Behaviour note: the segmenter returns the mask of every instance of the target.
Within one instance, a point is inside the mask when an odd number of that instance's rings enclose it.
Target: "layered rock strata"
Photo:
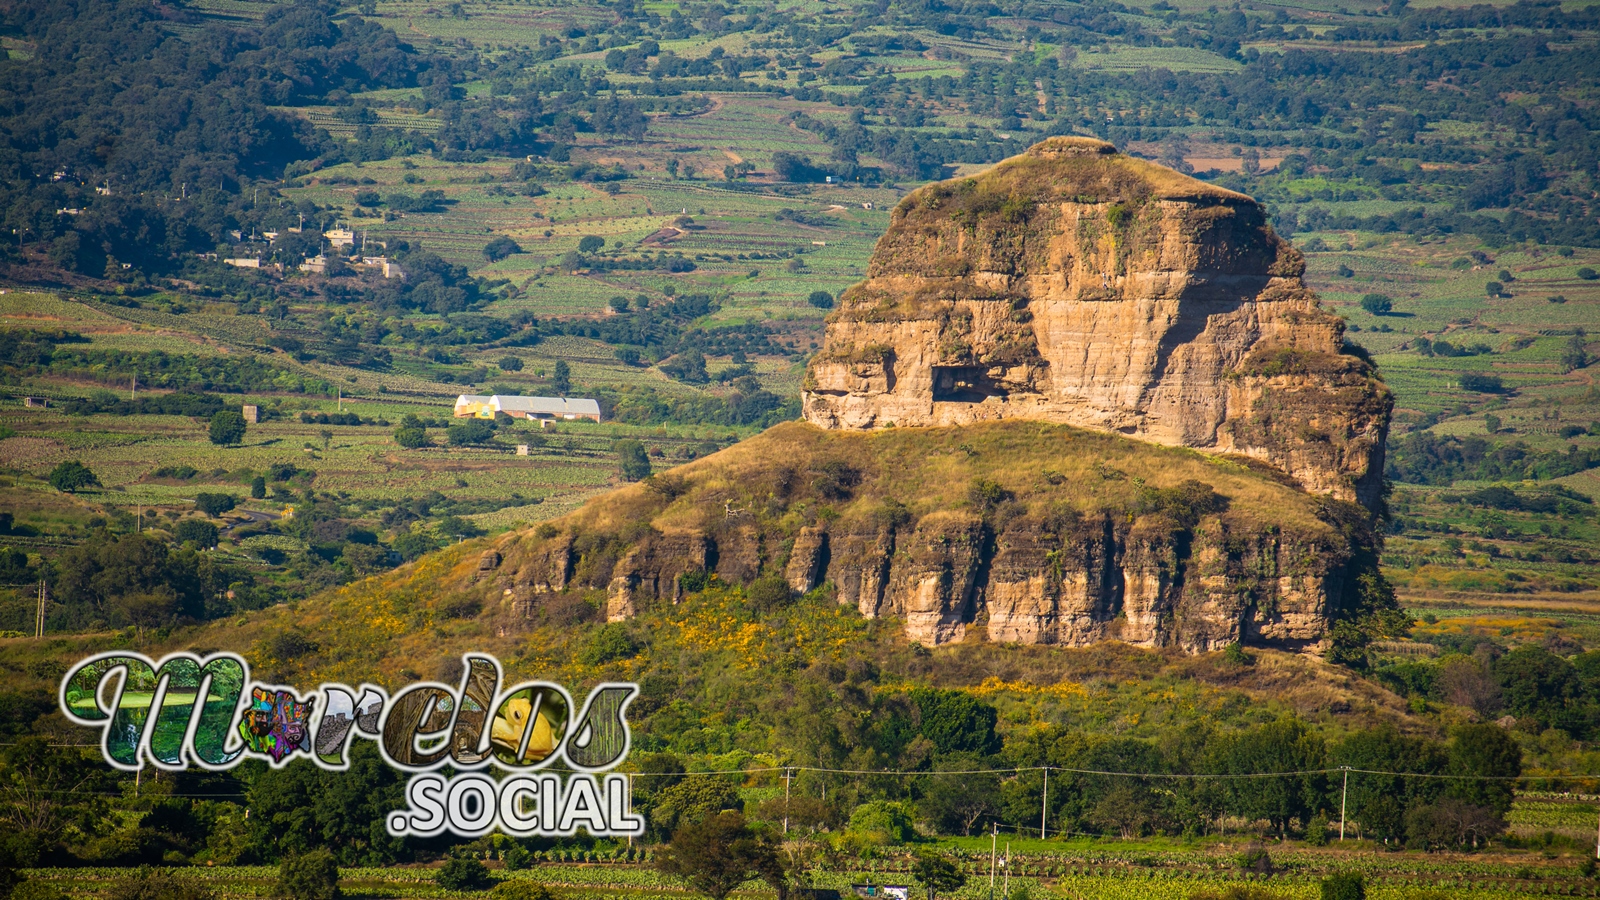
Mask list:
[[[964,425],[987,420],[1032,419],[1093,428],[1168,445],[1237,453],[1266,461],[1290,474],[1303,489],[1373,506],[1379,499],[1391,397],[1366,360],[1345,348],[1341,320],[1323,310],[1302,280],[1304,258],[1269,229],[1263,208],[1250,198],[1116,152],[1100,140],[1054,137],[978,176],[924,186],[901,201],[871,259],[867,280],[845,291],[827,324],[824,348],[811,363],[802,394],[805,419],[827,429]]]
[[[1078,646],[1109,640],[1203,652],[1239,642],[1299,647],[1315,644],[1352,600],[1357,574],[1376,559],[1367,516],[1357,505],[1317,498],[1241,466],[1138,445],[1127,439],[1035,423],[979,424],[962,429],[894,429],[863,436],[821,431],[802,423],[788,424],[643,485],[623,489],[539,530],[508,536],[494,545],[503,562],[474,576],[517,622],[583,597],[613,621],[625,620],[712,582],[750,585],[758,578],[781,579],[798,595],[829,584],[838,601],[866,617],[899,619],[908,638],[930,645],[966,640],[976,631],[989,641]],[[1110,467],[1152,452],[1171,455],[1141,470],[1168,486]],[[986,477],[1002,477],[1008,486],[984,487],[999,498],[993,505],[969,500]]]

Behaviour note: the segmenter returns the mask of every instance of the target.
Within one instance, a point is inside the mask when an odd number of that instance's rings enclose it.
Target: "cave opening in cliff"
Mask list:
[[[1006,397],[1007,391],[990,379],[986,368],[981,366],[934,366],[933,371],[933,401],[979,403],[990,397]]]

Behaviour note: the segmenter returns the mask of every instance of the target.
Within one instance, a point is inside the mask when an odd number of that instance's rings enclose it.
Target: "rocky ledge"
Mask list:
[[[603,608],[609,620],[627,619],[653,604],[670,604],[714,578],[748,586],[751,597],[826,589],[866,617],[900,619],[907,638],[931,645],[967,639],[1076,646],[1107,640],[1204,652],[1236,641],[1300,649],[1323,640],[1333,623],[1370,607],[1377,546],[1366,511],[1354,504],[1304,493],[1267,467],[1065,426],[1034,422],[1002,422],[956,428],[826,431],[804,423],[783,424],[727,450],[607,495],[552,523],[499,538],[451,587],[498,606],[506,631],[587,605]]]

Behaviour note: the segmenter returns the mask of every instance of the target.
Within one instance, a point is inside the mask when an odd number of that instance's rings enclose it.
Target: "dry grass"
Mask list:
[[[860,474],[861,483],[849,500],[829,504],[843,522],[869,519],[890,500],[904,505],[917,518],[969,507],[968,492],[976,479],[997,483],[1031,513],[1043,513],[1066,506],[1083,513],[1133,507],[1146,487],[1170,488],[1191,480],[1208,484],[1228,501],[1227,520],[1242,526],[1275,525],[1287,530],[1320,535],[1329,528],[1317,518],[1315,499],[1241,463],[1180,448],[1169,448],[1068,426],[1033,422],[988,423],[957,428],[927,428],[862,432],[829,431],[798,422],[786,423],[711,456],[672,470],[669,477],[683,481],[680,495],[673,500],[643,485],[628,486],[594,501],[555,523],[560,527],[613,532],[646,520],[664,532],[704,529],[746,504],[792,492],[794,481],[814,480],[825,465],[839,462]]]

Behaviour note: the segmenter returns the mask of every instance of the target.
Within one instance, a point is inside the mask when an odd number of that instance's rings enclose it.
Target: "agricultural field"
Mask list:
[[[1532,864],[1518,858],[1421,860],[1407,855],[1394,859],[1353,854],[1353,849],[1299,850],[1273,856],[1279,870],[1267,876],[1236,871],[1243,845],[1215,842],[1183,848],[1143,842],[1044,841],[1017,836],[998,841],[994,895],[1008,897],[1182,900],[1245,885],[1279,900],[1314,900],[1320,896],[1321,878],[1357,865],[1367,878],[1367,896],[1376,900],[1432,900],[1443,897],[1507,900],[1551,896],[1596,896],[1593,879],[1580,876],[1571,861],[1561,859]],[[494,870],[501,880],[545,885],[559,897],[584,900],[660,900],[696,896],[678,880],[661,874],[645,861],[650,851],[603,845],[591,849],[553,850],[537,854],[549,858],[521,871]],[[435,886],[433,869],[426,867],[342,868],[341,888],[350,897],[428,898],[461,895]],[[848,892],[851,884],[914,884],[907,858],[890,855],[873,862],[857,860],[808,872],[803,878],[810,887]],[[270,867],[221,866],[183,870],[182,877],[200,882],[224,898],[258,896],[272,886],[278,871]],[[955,854],[966,877],[965,885],[947,896],[966,900],[990,897],[988,838],[949,842],[938,849]],[[124,869],[36,869],[29,876],[86,897],[99,896]],[[772,895],[754,880],[731,895],[738,899]]]

